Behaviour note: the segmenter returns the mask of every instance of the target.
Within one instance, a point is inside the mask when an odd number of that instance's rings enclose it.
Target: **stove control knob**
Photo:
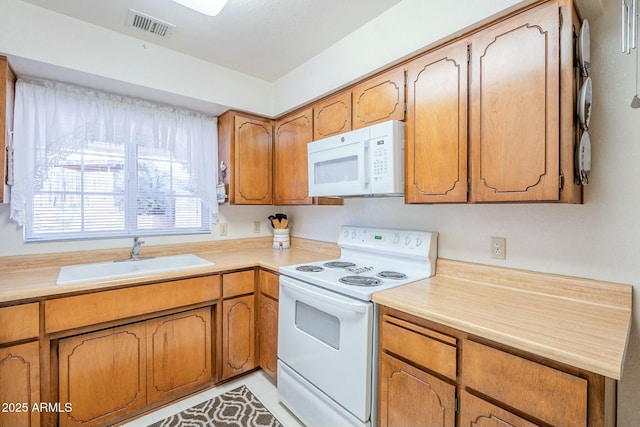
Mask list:
[[[351,234],[351,238],[354,239],[356,239],[357,235],[356,231],[353,231]]]
[[[349,231],[344,231],[344,237],[345,239],[349,237]]]
[[[396,234],[395,236],[394,234],[393,240],[393,244],[398,244],[400,240],[400,236]]]
[[[409,245],[411,242],[411,238],[410,236],[406,236],[405,239],[405,245]]]
[[[421,238],[419,237],[417,237],[415,242],[417,247],[420,247],[421,246],[423,242]]]

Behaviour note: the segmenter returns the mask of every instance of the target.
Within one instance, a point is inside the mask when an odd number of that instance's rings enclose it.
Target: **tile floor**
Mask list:
[[[277,389],[264,372],[260,370],[255,372],[211,389],[206,390],[194,396],[187,398],[167,407],[163,408],[122,425],[122,427],[145,427],[153,423],[210,399],[218,395],[243,385],[247,386],[252,392],[277,419],[282,423],[284,427],[305,427],[288,409],[278,402],[277,395]]]

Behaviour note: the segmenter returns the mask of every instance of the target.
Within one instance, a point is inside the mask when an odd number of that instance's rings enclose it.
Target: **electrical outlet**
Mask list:
[[[491,237],[491,257],[495,259],[499,259],[506,260],[506,238],[500,237]]]
[[[257,233],[256,234],[260,233],[261,224],[260,221],[254,221],[253,224],[253,233]]]
[[[222,236],[227,236],[228,230],[228,224],[226,223],[219,223],[219,235]]]

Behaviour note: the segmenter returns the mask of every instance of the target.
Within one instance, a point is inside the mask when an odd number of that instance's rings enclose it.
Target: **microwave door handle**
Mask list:
[[[299,292],[318,300],[334,305],[353,312],[365,312],[367,308],[364,304],[360,304],[352,303],[345,301],[341,299],[331,297],[300,286],[290,282],[281,283],[281,285],[292,288]]]
[[[369,184],[370,171],[369,170],[369,140],[364,140],[362,146],[363,146],[361,160],[361,169],[363,172],[363,176],[360,182],[366,186]]]

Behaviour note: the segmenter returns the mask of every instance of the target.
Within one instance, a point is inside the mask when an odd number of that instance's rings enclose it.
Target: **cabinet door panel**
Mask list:
[[[287,117],[276,122],[274,146],[275,154],[274,181],[274,197],[276,205],[311,204],[312,200],[308,193],[307,144],[313,140],[313,114],[310,108],[297,114]]]
[[[245,372],[252,369],[256,366],[255,357],[255,320],[254,295],[235,298],[223,301],[222,305],[223,315],[223,364],[222,375],[223,379]]]
[[[313,139],[316,140],[324,138],[351,130],[351,114],[352,108],[350,91],[344,91],[324,100],[320,101],[313,105],[313,110],[314,118],[313,122],[314,128],[313,135]]]
[[[379,426],[384,427],[399,426],[451,427],[455,426],[455,386],[443,381],[388,355],[383,353],[380,360],[379,397]]]
[[[467,50],[467,43],[463,42],[440,49],[416,60],[408,64],[408,112],[406,130],[406,203],[463,202],[467,201],[467,81],[468,77]]]
[[[16,410],[0,411],[0,427],[27,426],[40,426],[40,413],[32,410],[34,404],[39,404],[40,398],[39,342],[33,342],[27,344],[17,345],[0,349],[0,404],[27,404],[26,408],[21,406]]]
[[[513,17],[477,33],[472,38],[471,89],[472,198],[478,201],[559,200],[559,13],[557,3],[552,2]]]
[[[190,388],[206,383],[211,378],[211,312],[209,307],[172,316],[164,317],[147,321],[148,375],[148,404],[181,391]]]
[[[144,322],[121,327],[77,336],[61,340],[59,344],[59,402],[70,402],[73,406],[73,411],[68,413],[60,413],[60,426],[87,426],[103,423],[146,405],[146,343]]]
[[[233,171],[235,179],[236,204],[272,204],[272,193],[272,126],[270,121],[266,120],[250,119],[242,117],[236,117],[235,124],[235,171]]]
[[[278,301],[273,299],[265,294],[261,293],[259,299],[259,334],[260,340],[259,344],[260,352],[260,366],[272,379],[276,380],[277,368],[277,350],[278,328]]]
[[[2,171],[2,181],[0,184],[0,203],[8,202],[8,191],[9,187],[4,185],[5,158],[4,151],[8,131],[13,129],[13,117],[15,93],[15,85],[16,77],[12,71],[5,56],[0,56],[0,148],[3,152],[0,155],[0,171]]]
[[[374,77],[354,87],[353,92],[352,128],[357,129],[388,120],[404,120],[405,89],[404,78],[404,70],[402,66],[378,76]]]
[[[505,410],[489,403],[462,390],[461,394],[460,415],[460,427],[539,427],[538,425],[530,422]]]

